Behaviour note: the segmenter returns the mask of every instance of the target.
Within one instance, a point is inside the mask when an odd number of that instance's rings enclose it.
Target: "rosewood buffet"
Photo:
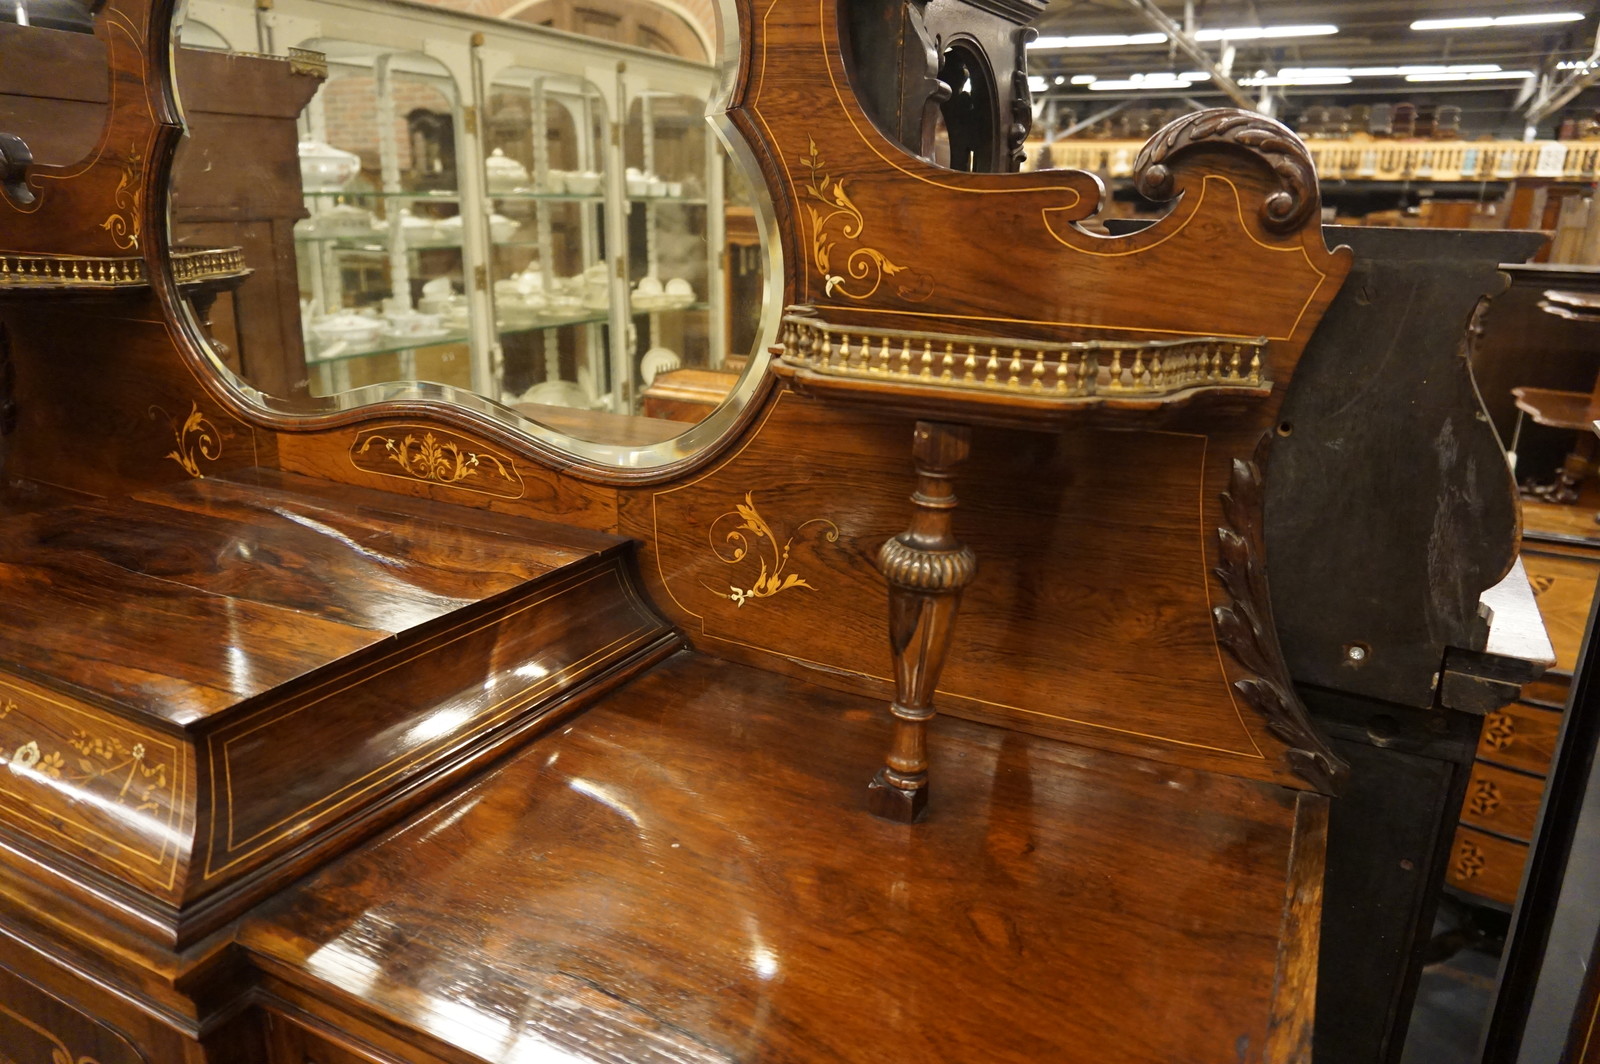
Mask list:
[[[1510,486],[1461,358],[1427,381],[1359,343],[1389,325],[1360,288],[1407,256],[1458,254],[1477,298],[1494,294],[1497,246],[1421,252],[1324,232],[1312,163],[1291,131],[1257,114],[1197,111],[1160,130],[1140,155],[1138,189],[1171,209],[1149,228],[1108,238],[1085,227],[1105,193],[1093,174],[1012,171],[1028,105],[1017,69],[1034,3],[728,3],[729,95],[713,117],[765,192],[764,232],[777,240],[759,344],[725,402],[682,438],[665,422],[499,403],[423,382],[312,401],[290,382],[241,379],[199,313],[224,292],[253,292],[295,359],[281,227],[292,226],[293,189],[224,206],[272,231],[252,243],[167,211],[178,139],[170,3],[109,0],[93,21],[109,73],[100,138],[82,159],[43,163],[8,150],[0,234],[0,1053],[22,1062],[998,1061],[1301,1062],[1312,1058],[1330,809],[1363,780],[1317,721],[1339,697],[1406,707],[1423,728],[1487,706],[1543,658],[1542,633],[1513,646],[1516,615],[1483,594],[1518,573]],[[1409,507],[1331,578],[1315,566],[1382,498],[1338,509],[1318,477],[1371,478],[1379,457],[1339,449],[1363,424],[1391,441],[1455,435],[1417,458]],[[302,56],[205,63],[285,90],[249,121],[291,120],[317,79]],[[1454,357],[1471,305],[1407,322],[1428,359]],[[30,55],[84,44],[20,27]],[[893,82],[872,82],[861,55],[898,55]],[[457,161],[486,156],[463,113]],[[1434,514],[1462,546],[1446,558]],[[1353,388],[1368,420],[1342,421]]]

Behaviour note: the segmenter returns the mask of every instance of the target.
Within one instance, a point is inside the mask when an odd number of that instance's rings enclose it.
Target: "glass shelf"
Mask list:
[[[636,316],[651,314],[681,313],[706,310],[710,309],[710,303],[698,301],[691,303],[649,308],[643,308],[631,305],[631,313]]]
[[[667,195],[657,196],[650,195],[640,196],[629,195],[627,198],[630,203],[641,204],[653,203],[664,204],[673,204],[685,206],[706,206],[708,202],[704,197],[699,198]]]
[[[344,250],[388,254],[387,231],[375,232],[371,235],[359,235],[295,236],[296,244],[332,244],[341,246]],[[406,240],[407,251],[442,249],[460,249],[463,241],[456,239],[444,240],[434,238],[420,241]]]
[[[603,194],[581,194],[525,191],[515,191],[503,193],[492,193],[489,198],[495,201],[518,202],[531,201],[602,204],[606,198]]]
[[[417,337],[399,337],[385,336],[375,343],[362,345],[345,345],[340,348],[340,341],[324,342],[312,340],[307,352],[307,365],[311,367],[380,355],[398,353],[432,347],[467,344],[469,335],[463,330],[452,330],[440,335]],[[333,350],[333,354],[321,353]]]
[[[454,190],[419,192],[409,192],[389,193],[373,190],[347,190],[333,191],[307,191],[303,193],[305,198],[321,200],[352,199],[391,199],[408,202],[424,201],[429,202],[458,202],[461,198],[461,194]]]
[[[561,318],[540,318],[536,320],[522,321],[502,319],[497,322],[497,332],[501,335],[521,334],[579,325],[608,324],[610,320],[609,310],[586,310],[582,314]]]

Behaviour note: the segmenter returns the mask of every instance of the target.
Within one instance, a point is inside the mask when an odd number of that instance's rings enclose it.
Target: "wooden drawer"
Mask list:
[[[1463,824],[1485,829],[1526,842],[1531,839],[1537,819],[1545,782],[1542,777],[1530,776],[1481,762],[1474,765],[1459,818]]]
[[[1458,889],[1508,905],[1515,904],[1528,851],[1527,845],[1498,838],[1462,825],[1457,830],[1447,870],[1447,882]]]
[[[1521,698],[1523,702],[1542,707],[1561,710],[1565,708],[1570,691],[1570,677],[1552,672],[1528,684],[1522,689]]]
[[[276,1011],[267,1011],[266,1016],[268,1032],[269,1064],[396,1064],[395,1059],[364,1048],[358,1048],[354,1040],[321,1031]]]
[[[1553,758],[1562,718],[1562,713],[1518,702],[1486,715],[1477,751],[1478,759],[1543,776],[1547,774]]]
[[[1569,674],[1574,670],[1597,580],[1600,575],[1600,558],[1593,553],[1569,554],[1524,549],[1523,557],[1526,570],[1556,655],[1556,670]]]

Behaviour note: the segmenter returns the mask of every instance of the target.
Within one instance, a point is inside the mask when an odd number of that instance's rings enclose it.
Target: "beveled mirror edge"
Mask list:
[[[220,361],[190,301],[181,295],[171,268],[172,237],[170,203],[172,173],[185,130],[175,73],[176,21],[186,10],[186,0],[150,0],[151,97],[159,101],[160,125],[150,163],[149,194],[146,200],[146,267],[170,334],[186,368],[206,393],[241,421],[270,431],[307,434],[419,416],[473,433],[551,469],[597,483],[636,485],[669,481],[712,462],[740,440],[777,386],[767,367],[788,299],[775,200],[767,175],[749,141],[731,118],[747,80],[739,0],[716,0],[721,56],[711,65],[718,84],[708,103],[707,123],[750,185],[764,261],[764,296],[750,360],[731,394],[709,415],[670,440],[643,446],[611,445],[580,439],[528,418],[482,395],[445,385],[413,381],[371,386],[293,406],[250,385]],[[403,0],[389,0],[397,6],[497,26],[502,21]],[[641,49],[583,39],[620,55],[675,61]]]

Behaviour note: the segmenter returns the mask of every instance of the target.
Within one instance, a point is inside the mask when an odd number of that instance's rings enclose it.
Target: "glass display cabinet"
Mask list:
[[[536,423],[570,434],[658,441],[672,438],[712,413],[738,385],[757,338],[765,257],[750,252],[756,197],[704,118],[719,78],[715,66],[499,21],[476,33],[460,18],[422,26],[447,16],[388,4],[287,0],[267,12],[233,0],[196,0],[181,34],[186,50],[281,53],[292,47],[325,57],[326,75],[297,118],[304,215],[295,222],[293,241],[302,345],[276,345],[288,361],[303,353],[303,363],[240,373],[278,398],[335,402],[412,382],[472,392]],[[247,335],[223,333],[219,343],[249,345]]]

